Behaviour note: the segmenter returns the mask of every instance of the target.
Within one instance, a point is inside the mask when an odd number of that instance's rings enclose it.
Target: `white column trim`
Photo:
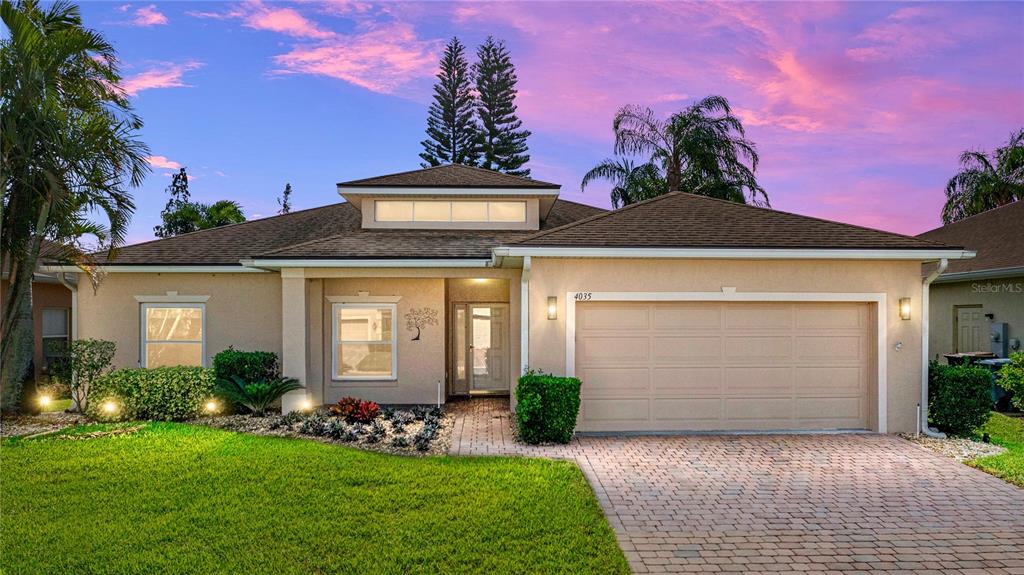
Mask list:
[[[531,272],[532,261],[530,256],[525,256],[523,260],[521,278],[520,311],[521,311],[520,326],[521,333],[520,340],[520,375],[524,375],[529,367],[529,283]]]
[[[576,334],[575,308],[578,301],[702,301],[725,302],[864,302],[876,304],[877,314],[877,429],[879,433],[887,433],[887,293],[874,293],[783,292],[738,292],[732,291],[710,292],[593,292],[567,291],[566,296],[566,311],[565,374],[570,377],[575,377],[575,356]]]

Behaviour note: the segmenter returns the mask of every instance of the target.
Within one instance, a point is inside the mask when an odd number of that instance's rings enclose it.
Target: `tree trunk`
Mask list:
[[[28,376],[34,352],[34,328],[32,314],[32,284],[33,270],[27,266],[29,258],[22,258],[13,267],[10,284],[4,303],[2,330],[3,344],[0,351],[0,408],[7,413],[19,409],[23,383]]]

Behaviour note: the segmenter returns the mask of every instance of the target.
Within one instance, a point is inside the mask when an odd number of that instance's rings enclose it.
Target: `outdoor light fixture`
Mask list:
[[[112,414],[117,411],[117,404],[112,401],[108,401],[103,404],[103,409],[107,414]]]
[[[51,398],[47,395],[41,395],[38,399],[39,405],[45,408],[51,403]]]
[[[547,299],[547,317],[549,320],[553,320],[557,319],[557,296],[549,296]]]
[[[902,320],[911,320],[911,298],[907,297],[899,298],[899,315]]]
[[[301,404],[301,408],[303,411],[307,411],[311,409],[312,407],[312,403],[308,398],[303,400]]]
[[[217,411],[218,407],[218,406],[217,402],[213,400],[209,400],[205,405],[205,407],[207,411],[212,413]]]

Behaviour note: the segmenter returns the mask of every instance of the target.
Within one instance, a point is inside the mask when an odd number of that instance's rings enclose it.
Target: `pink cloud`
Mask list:
[[[157,10],[156,6],[151,4],[135,10],[131,23],[137,26],[147,27],[157,25],[166,25],[168,21],[167,17]]]
[[[276,32],[299,38],[320,39],[327,39],[336,36],[333,32],[323,29],[315,22],[307,18],[293,8],[270,6],[265,5],[261,0],[252,0],[235,6],[226,12],[187,12],[191,16],[203,18],[228,19],[240,19],[244,26],[258,30]]]
[[[371,26],[362,32],[338,37],[318,44],[294,47],[291,51],[275,57],[275,62],[281,66],[275,73],[288,74],[298,73],[324,76],[342,80],[375,92],[393,94],[403,85],[414,78],[427,78],[434,75],[443,40],[425,40],[418,38],[411,25],[402,22],[379,26]]]
[[[172,169],[179,169],[183,166],[175,161],[168,159],[166,156],[158,155],[147,156],[147,161],[153,168]]]
[[[122,89],[129,95],[133,96],[145,90],[163,88],[191,87],[182,80],[185,73],[200,68],[203,64],[199,62],[191,61],[182,63],[160,63],[138,74],[129,77],[121,82]]]

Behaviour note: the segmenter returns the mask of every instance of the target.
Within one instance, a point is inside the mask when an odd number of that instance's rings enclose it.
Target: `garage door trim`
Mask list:
[[[669,301],[748,302],[866,302],[876,304],[877,320],[877,399],[877,432],[887,433],[887,350],[886,293],[836,293],[814,292],[736,292],[734,288],[723,288],[722,292],[604,292],[572,291],[566,292],[566,331],[565,362],[567,375],[574,378],[576,366],[576,303],[594,301],[650,302]]]

